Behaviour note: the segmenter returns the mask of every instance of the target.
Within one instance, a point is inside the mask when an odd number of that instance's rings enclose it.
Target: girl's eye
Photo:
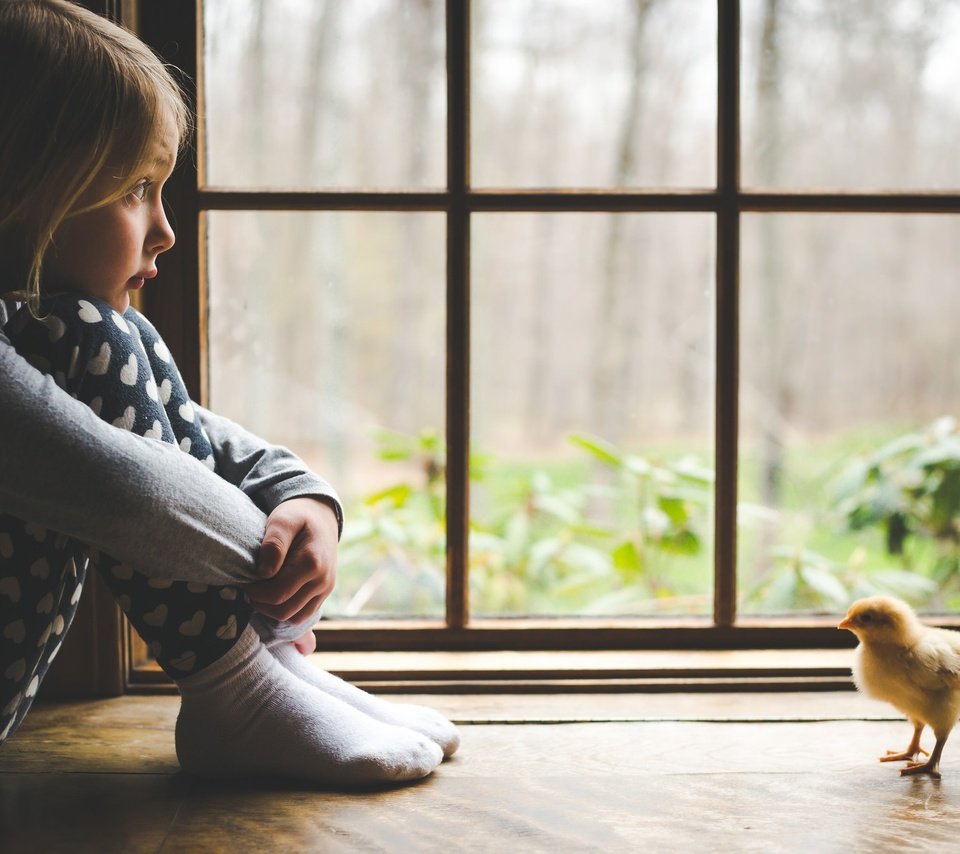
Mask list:
[[[145,179],[132,188],[129,195],[139,201],[144,201],[148,187],[150,182]]]

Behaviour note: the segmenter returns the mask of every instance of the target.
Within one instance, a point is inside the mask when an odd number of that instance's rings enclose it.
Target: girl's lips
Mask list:
[[[131,277],[128,281],[128,286],[133,289],[139,289],[143,287],[146,279],[153,279],[157,274],[157,269],[149,270],[145,274]]]

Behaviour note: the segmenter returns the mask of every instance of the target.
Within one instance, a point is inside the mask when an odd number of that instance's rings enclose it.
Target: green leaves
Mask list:
[[[796,610],[800,609],[837,610],[844,608],[849,602],[848,588],[838,577],[839,568],[827,558],[809,549],[778,547],[771,550],[771,557],[782,569],[775,574],[767,589],[757,597],[765,605],[773,610]]]
[[[472,605],[477,613],[585,613],[602,601],[617,609],[650,610],[650,603],[676,594],[678,575],[670,569],[674,561],[695,558],[703,549],[702,531],[709,529],[713,474],[690,457],[664,463],[626,452],[599,438],[577,433],[569,441],[584,454],[581,462],[565,463],[565,470],[509,464],[488,455],[471,454],[470,478],[474,488],[469,554]],[[340,583],[363,591],[365,607],[384,607],[380,599],[398,573],[406,574],[406,583],[422,583],[432,590],[445,571],[445,521],[443,509],[443,443],[433,430],[412,437],[385,430],[378,434],[378,458],[418,474],[371,493],[350,510],[341,555]],[[370,573],[373,566],[383,567],[386,559],[392,569]]]
[[[925,431],[907,433],[884,445],[873,453],[851,461],[839,475],[834,485],[838,508],[844,515],[848,530],[859,530],[875,526],[883,530],[888,553],[899,556],[905,553],[912,537],[931,538],[947,553],[955,553],[960,545],[960,438],[955,418],[942,417],[930,424]]]
[[[625,577],[636,577],[642,572],[643,564],[641,555],[635,544],[630,540],[619,543],[611,552],[614,568]]]
[[[805,565],[798,569],[799,578],[810,594],[822,605],[831,610],[844,608],[848,602],[848,593],[846,588],[840,581],[827,567]]]
[[[897,570],[878,570],[859,580],[856,592],[858,597],[872,595],[878,593],[889,593],[905,599],[916,601],[924,599],[937,592],[937,585],[935,581],[917,573]]]
[[[624,458],[614,446],[601,439],[584,434],[574,434],[569,437],[570,442],[586,451],[600,461],[614,467],[618,468],[625,465]]]
[[[577,432],[568,438],[580,457],[531,465],[471,452],[470,584],[473,610],[485,614],[645,613],[703,607],[706,582],[702,556],[712,528],[713,471],[691,456],[664,459],[628,452],[597,436]],[[797,530],[795,546],[764,548],[756,585],[745,597],[756,610],[771,612],[838,611],[858,597],[884,591],[920,603],[936,597],[941,606],[960,601],[960,438],[954,418],[942,418],[920,431],[912,431],[848,461],[832,482],[827,507],[848,532],[873,532],[874,552],[858,547],[847,557],[825,556],[805,544],[827,542],[824,529]],[[416,613],[442,609],[446,556],[444,443],[435,430],[410,436],[385,431],[379,435],[379,458],[406,473],[397,482],[373,492],[350,510],[342,549],[341,574],[351,606],[391,611],[404,602],[431,602]],[[737,519],[746,528],[773,524],[781,510],[743,504]]]
[[[864,567],[865,551],[857,548],[846,562],[837,562],[805,549],[773,550],[774,568],[748,597],[770,610],[841,609],[854,599],[878,593],[890,593],[921,604],[933,602],[938,607],[950,607],[950,602],[960,602],[960,436],[954,418],[943,416],[923,430],[907,432],[873,450],[849,460],[831,483],[834,509],[847,532],[877,532],[884,551],[896,566]]]

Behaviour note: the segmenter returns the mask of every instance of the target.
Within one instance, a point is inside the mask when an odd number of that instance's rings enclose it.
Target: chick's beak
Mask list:
[[[842,630],[845,629],[851,629],[853,622],[849,617],[845,617],[838,625],[837,628]]]

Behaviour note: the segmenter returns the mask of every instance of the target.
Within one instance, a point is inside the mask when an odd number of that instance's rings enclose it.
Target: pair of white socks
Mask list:
[[[295,778],[329,784],[357,785],[415,780],[427,775],[459,746],[459,736],[454,726],[434,710],[421,706],[391,703],[373,696],[311,665],[289,642],[268,649],[249,625],[233,648],[201,672],[177,682],[183,700],[176,728],[176,749],[182,768],[198,776],[220,778],[263,776]]]

